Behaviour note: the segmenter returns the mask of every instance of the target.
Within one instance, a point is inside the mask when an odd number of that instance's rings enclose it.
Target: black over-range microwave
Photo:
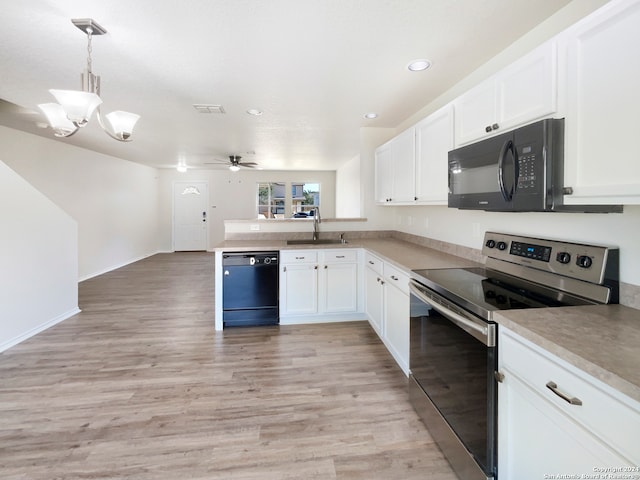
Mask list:
[[[622,212],[622,205],[564,205],[564,119],[545,119],[518,129],[450,151],[448,155],[448,178],[449,184],[448,207],[491,211],[532,212],[552,211],[577,212]]]

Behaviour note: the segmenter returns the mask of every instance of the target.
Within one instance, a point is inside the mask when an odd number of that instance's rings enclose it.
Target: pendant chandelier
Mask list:
[[[95,110],[99,125],[108,135],[116,140],[125,142],[129,141],[134,127],[140,117],[136,114],[122,111],[114,111],[102,117],[100,109],[102,102],[100,95],[100,76],[94,75],[92,71],[92,36],[97,35],[102,35],[108,32],[92,19],[72,19],[72,23],[86,34],[88,39],[88,53],[86,70],[81,74],[82,90],[60,90],[52,89],[48,91],[54,96],[58,103],[50,103],[38,105],[47,118],[55,136],[60,137],[69,137],[88,124]]]

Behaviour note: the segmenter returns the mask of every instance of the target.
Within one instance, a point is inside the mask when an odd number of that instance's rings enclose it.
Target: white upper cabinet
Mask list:
[[[376,149],[375,156],[375,193],[376,203],[387,203],[392,201],[393,191],[393,155],[391,142],[387,142]]]
[[[457,147],[483,138],[507,131],[513,128],[554,114],[557,109],[557,57],[556,44],[552,41],[544,44],[456,99],[454,103],[455,107],[455,134]]]
[[[415,129],[411,127],[377,149],[375,154],[376,174],[376,202],[385,204],[412,203],[414,199],[415,141]]]
[[[640,155],[635,139],[640,131],[640,56],[637,51],[640,44],[640,1],[623,0],[610,2],[566,31],[561,37],[559,54],[561,63],[566,65],[566,82],[561,91],[566,100],[565,138],[565,186],[573,190],[572,195],[565,195],[564,202],[568,204],[640,204]]]
[[[415,126],[416,138],[415,196],[417,204],[447,204],[448,196],[448,152],[454,148],[454,121],[452,105],[448,105],[428,116]]]

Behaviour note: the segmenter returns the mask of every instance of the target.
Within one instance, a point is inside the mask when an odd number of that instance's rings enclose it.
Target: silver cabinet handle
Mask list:
[[[399,279],[399,278],[393,275],[391,275],[390,278],[395,281],[398,281]]]
[[[328,265],[324,265],[324,269],[328,269]]]
[[[303,260],[306,258],[303,256],[296,256],[295,259],[298,260]]]
[[[343,255],[336,255],[336,258],[343,259],[341,258],[345,258],[345,256]]]
[[[555,394],[570,404],[579,406],[582,405],[582,401],[576,397],[572,397],[562,392],[558,389],[558,385],[552,381],[546,382],[546,387],[548,388]]]

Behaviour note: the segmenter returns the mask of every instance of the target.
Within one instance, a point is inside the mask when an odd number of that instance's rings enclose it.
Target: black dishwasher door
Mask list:
[[[279,293],[279,278],[278,252],[257,252],[223,253],[223,327],[240,326],[274,325],[279,323],[278,303]]]

